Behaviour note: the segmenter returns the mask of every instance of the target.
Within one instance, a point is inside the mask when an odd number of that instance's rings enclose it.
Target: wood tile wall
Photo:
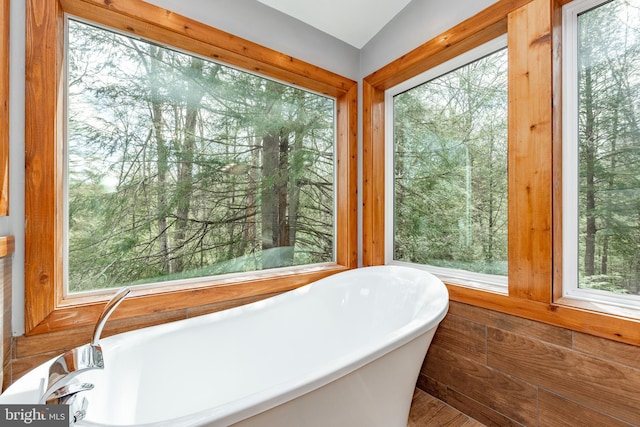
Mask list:
[[[421,370],[418,387],[488,426],[625,426],[640,425],[640,348],[587,335],[569,330],[451,301],[449,312],[437,331]]]
[[[11,311],[12,297],[12,283],[11,276],[12,272],[11,265],[11,256],[0,257],[0,310],[2,314],[0,316],[0,360],[2,361],[0,375],[0,390],[2,390],[8,385],[8,381],[4,380],[10,375],[10,364],[12,349]]]

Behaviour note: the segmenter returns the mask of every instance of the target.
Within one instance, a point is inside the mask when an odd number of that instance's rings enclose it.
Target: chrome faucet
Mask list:
[[[76,394],[93,389],[93,384],[87,383],[80,383],[74,380],[77,375],[88,370],[104,368],[103,355],[99,342],[101,333],[108,318],[116,308],[132,290],[124,286],[107,303],[95,326],[91,343],[69,350],[57,358],[50,367],[46,389],[41,396],[39,403],[56,404],[66,404],[72,406],[71,415],[76,421],[85,417],[87,402],[85,398],[78,402]]]

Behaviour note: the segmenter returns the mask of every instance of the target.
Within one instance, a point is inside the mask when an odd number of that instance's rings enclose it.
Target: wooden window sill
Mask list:
[[[208,278],[187,285],[183,283],[162,286],[134,288],[132,293],[111,316],[112,320],[130,319],[133,324],[136,318],[165,312],[169,313],[184,310],[194,310],[214,304],[226,303],[244,299],[270,295],[294,289],[322,278],[348,269],[347,267],[332,263],[319,265],[243,274],[220,278]],[[30,335],[58,331],[93,324],[101,312],[108,297],[103,294],[92,294],[62,299],[43,321],[25,334]]]
[[[0,257],[4,257],[13,254],[15,250],[15,240],[13,236],[4,236],[0,237]]]

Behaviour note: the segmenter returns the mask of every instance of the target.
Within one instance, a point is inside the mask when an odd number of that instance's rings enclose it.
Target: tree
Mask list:
[[[160,280],[167,280],[333,260],[333,100],[252,75],[206,60],[71,20],[69,58],[69,277],[72,291]]]
[[[500,51],[487,58],[479,60],[395,96],[394,105],[395,182],[395,258],[401,260],[481,272],[506,275],[507,229],[506,122],[506,51]]]
[[[601,6],[581,15],[579,19],[579,64],[578,75],[579,93],[580,213],[580,248],[582,259],[580,267],[580,286],[622,293],[639,293],[638,242],[634,241],[640,230],[639,214],[640,202],[639,188],[640,132],[637,115],[639,104],[637,100],[640,93],[640,48],[638,2],[617,0]]]

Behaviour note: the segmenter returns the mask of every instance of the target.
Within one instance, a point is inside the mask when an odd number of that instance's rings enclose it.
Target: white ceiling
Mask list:
[[[257,0],[262,3],[293,17],[360,49],[377,33],[399,12],[412,0]]]

